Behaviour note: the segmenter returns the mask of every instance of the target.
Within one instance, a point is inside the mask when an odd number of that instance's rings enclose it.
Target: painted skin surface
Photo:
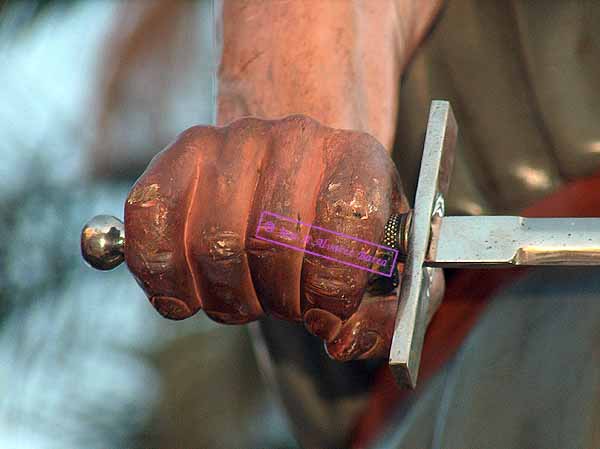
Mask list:
[[[297,115],[278,120],[243,118],[223,127],[194,127],[182,133],[175,142],[155,157],[131,191],[125,206],[126,248],[127,265],[159,313],[167,318],[179,320],[189,317],[201,309],[212,319],[225,324],[244,324],[268,314],[281,319],[304,322],[307,329],[324,340],[331,357],[341,360],[387,355],[396,309],[395,294],[376,298],[365,293],[368,277],[367,271],[262,241],[254,236],[261,211],[266,210],[372,242],[380,241],[386,221],[391,214],[406,211],[408,206],[402,191],[396,169],[383,146],[366,133],[329,128],[308,117]]]

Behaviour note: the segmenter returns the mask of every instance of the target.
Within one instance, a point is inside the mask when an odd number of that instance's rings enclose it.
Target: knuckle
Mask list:
[[[284,137],[288,137],[293,136],[298,139],[308,137],[309,139],[317,135],[315,132],[324,127],[316,120],[303,114],[293,114],[295,115],[290,115],[276,121],[275,127],[276,129],[276,133]]]
[[[203,230],[201,239],[191,243],[190,253],[197,266],[197,275],[202,277],[208,285],[212,286],[210,295],[220,297],[225,296],[233,287],[242,274],[245,255],[239,234],[233,231],[225,230]]]
[[[142,266],[151,274],[165,273],[171,271],[175,262],[174,253],[175,248],[169,237],[174,230],[173,225],[167,218],[169,214],[169,205],[164,196],[159,193],[158,184],[142,185],[136,186],[129,196],[126,206],[126,223],[127,237],[126,250],[129,266],[134,261]],[[134,218],[128,219],[132,214]]]
[[[246,244],[246,253],[260,260],[265,259],[271,258],[278,253],[277,246],[270,242],[260,239],[253,235],[248,238]]]
[[[151,183],[137,182],[129,195],[127,202],[130,205],[136,205],[137,207],[144,208],[159,206],[160,200],[160,186],[157,182]]]
[[[364,288],[363,286],[350,271],[344,267],[338,267],[324,266],[320,261],[316,261],[317,266],[313,265],[305,276],[303,280],[304,309],[319,308],[330,312],[343,319],[346,319],[354,313],[360,302]]]
[[[239,141],[243,141],[244,139],[251,138],[263,132],[270,127],[270,121],[254,117],[242,117],[231,122],[221,127],[217,128],[219,132],[224,134],[226,140]]]
[[[321,187],[320,197],[317,208],[319,216],[324,220],[339,219],[347,220],[357,226],[367,226],[372,218],[380,219],[387,209],[391,190],[389,180],[379,172],[367,173],[363,169],[367,164],[350,165],[348,162],[339,165],[331,176]]]
[[[202,245],[205,249],[205,253],[212,262],[223,265],[241,264],[244,253],[244,249],[242,244],[242,240],[239,234],[235,232],[227,230],[219,230],[215,231],[203,232],[203,236],[204,244]]]
[[[197,265],[196,275],[203,279],[200,283],[203,297],[203,307],[207,316],[214,321],[225,324],[242,324],[252,321],[257,318],[257,313],[240,289],[240,280],[245,276],[245,251],[239,233],[230,230],[216,229],[201,232],[201,238],[194,244],[191,254]]]
[[[355,220],[367,220],[372,216],[380,211],[383,201],[381,193],[377,187],[369,189],[361,185],[355,185],[353,189],[340,189],[335,186],[340,185],[334,181],[329,183],[324,196],[327,216]]]
[[[366,132],[348,130],[348,139],[352,142],[353,150],[353,154],[356,158],[372,160],[379,160],[390,159],[385,147],[372,135]]]
[[[180,133],[176,138],[175,143],[171,148],[180,148],[185,147],[188,145],[201,143],[207,139],[211,139],[215,137],[218,129],[212,126],[201,125],[197,125],[189,128]]]
[[[309,126],[315,126],[320,125],[318,121],[306,115],[300,114],[292,114],[281,119],[282,125],[293,126],[301,128]]]
[[[142,248],[144,251],[139,252],[139,256],[143,265],[150,275],[154,275],[167,272],[173,271],[173,251],[169,250],[161,250],[159,249],[155,250],[147,248]]]

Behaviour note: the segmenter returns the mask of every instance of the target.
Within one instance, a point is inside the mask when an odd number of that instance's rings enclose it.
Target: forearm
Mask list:
[[[401,73],[439,7],[440,0],[419,1],[409,0],[346,1],[338,0],[278,0],[260,1],[224,0],[222,7],[223,50],[219,74],[218,123],[223,124],[241,116],[250,115],[271,118],[298,113],[309,115],[329,126],[370,132],[390,150],[394,136],[399,81]]]

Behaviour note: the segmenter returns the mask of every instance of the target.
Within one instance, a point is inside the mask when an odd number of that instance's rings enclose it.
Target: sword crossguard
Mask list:
[[[433,296],[434,278],[440,275],[439,269],[425,266],[432,233],[436,230],[444,213],[444,196],[448,190],[453,163],[458,130],[450,104],[446,101],[433,101],[431,105],[415,199],[415,206],[401,227],[398,239],[406,258],[401,285],[398,291],[398,309],[389,358],[389,363],[398,383],[415,388],[417,379],[423,342],[428,320],[427,312],[429,303]]]

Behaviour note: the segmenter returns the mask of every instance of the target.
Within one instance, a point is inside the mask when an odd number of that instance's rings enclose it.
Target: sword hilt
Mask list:
[[[457,131],[456,123],[448,101],[432,101],[415,203],[415,209],[401,216],[398,234],[399,251],[406,258],[402,281],[398,294],[399,305],[390,355],[390,364],[399,381],[412,387],[416,385],[416,379],[427,319],[427,307],[430,295],[434,296],[435,284],[434,279],[440,276],[440,269],[423,266],[429,243],[432,229],[436,224],[436,217],[443,217],[444,209],[443,195],[447,192],[452,165]],[[83,258],[93,267],[100,270],[110,270],[121,264],[125,259],[125,229],[122,221],[109,215],[99,215],[90,220],[83,228],[81,236],[81,249]]]

